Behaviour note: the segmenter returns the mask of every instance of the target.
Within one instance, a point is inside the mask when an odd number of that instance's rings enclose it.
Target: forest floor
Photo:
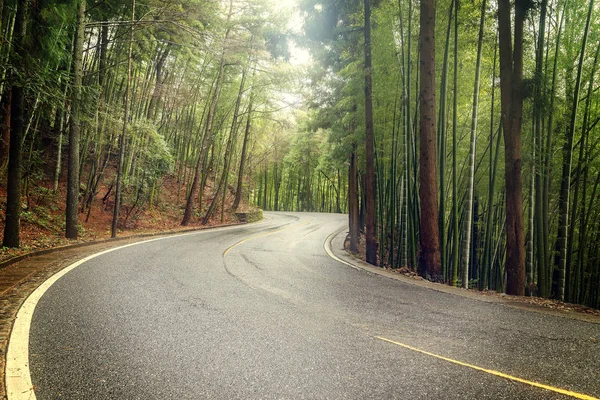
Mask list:
[[[53,183],[49,180],[43,180],[33,183],[29,181],[29,187],[24,190],[27,194],[22,198],[23,205],[21,219],[21,247],[17,249],[0,248],[0,262],[35,251],[78,243],[90,242],[110,238],[113,214],[114,192],[110,193],[106,201],[102,200],[110,189],[108,185],[101,186],[93,201],[88,219],[86,221],[87,210],[79,215],[80,227],[78,240],[71,240],[64,238],[66,197],[66,172],[57,191],[52,190]],[[238,219],[230,209],[234,199],[232,187],[228,188],[222,221],[220,207],[216,211],[212,219],[205,225],[201,225],[201,217],[208,208],[213,197],[213,180],[209,176],[203,196],[203,209],[199,211],[197,205],[194,217],[187,227],[180,226],[186,201],[186,187],[178,183],[175,175],[169,175],[162,180],[160,187],[155,189],[155,198],[151,207],[147,199],[140,207],[131,207],[130,202],[125,201],[121,209],[118,233],[119,237],[212,227],[237,223]],[[0,226],[5,226],[6,186],[3,181],[0,185]],[[248,212],[256,209],[242,200],[237,212]],[[0,232],[0,239],[3,234],[3,228]]]
[[[511,296],[491,290],[487,290],[481,291],[471,287],[468,291],[484,296],[503,298],[510,297],[511,302],[516,302],[525,306],[529,305],[533,307],[541,307],[557,311],[578,313],[600,317],[600,310],[582,305],[563,302],[556,300],[530,296]],[[386,267],[382,269],[397,274],[419,281],[426,280],[410,267],[404,266],[400,268],[392,268]],[[358,253],[353,254],[349,250],[349,240],[344,240],[344,249],[352,256],[366,262],[366,252],[365,239],[362,235],[358,248]],[[431,284],[447,286],[441,283],[433,283]]]

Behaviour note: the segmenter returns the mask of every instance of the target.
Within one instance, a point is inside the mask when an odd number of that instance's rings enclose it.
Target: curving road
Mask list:
[[[553,399],[569,397],[552,390],[558,388],[569,390],[572,396],[600,396],[600,325],[540,314],[442,293],[354,269],[329,257],[323,246],[329,235],[345,226],[346,216],[302,213],[266,213],[266,221],[250,225],[171,237],[124,248],[91,259],[58,280],[40,300],[33,315],[29,344],[31,376],[37,399],[328,399]],[[519,382],[476,370],[473,365],[527,380]],[[554,387],[548,390],[530,385],[535,381]]]

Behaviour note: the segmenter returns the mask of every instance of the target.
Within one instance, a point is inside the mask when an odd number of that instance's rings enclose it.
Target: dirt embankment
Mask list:
[[[91,210],[86,209],[79,213],[80,228],[78,241],[69,240],[64,237],[66,194],[65,178],[59,186],[58,190],[54,191],[50,180],[34,182],[29,182],[22,200],[21,231],[21,247],[17,249],[0,248],[0,262],[37,250],[84,242],[89,242],[109,238],[113,214],[114,196],[108,184],[101,185],[91,204]],[[135,202],[135,196],[125,193],[125,200],[120,213],[118,236],[126,236],[173,231],[184,229],[180,226],[185,206],[187,187],[173,175],[169,175],[156,184],[151,201],[149,195]],[[223,214],[220,205],[207,225],[201,225],[201,219],[214,197],[214,181],[209,177],[202,198],[202,210],[195,206],[195,216],[185,229],[224,225],[239,222],[238,217],[231,210],[234,198],[232,186],[227,192]],[[6,196],[5,181],[0,186],[0,220],[3,228],[5,219]],[[237,212],[253,212],[258,210],[243,200]],[[4,235],[1,228],[0,238]]]

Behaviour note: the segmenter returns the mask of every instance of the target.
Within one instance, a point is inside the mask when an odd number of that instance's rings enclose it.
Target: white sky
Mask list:
[[[281,15],[289,16],[289,21],[287,27],[294,34],[303,35],[303,30],[304,20],[298,4],[298,0],[271,0],[274,11]],[[276,94],[278,101],[275,103],[284,108],[278,114],[276,118],[280,118],[288,121],[295,125],[296,123],[296,114],[302,107],[304,97],[302,93],[296,92],[281,91]],[[301,71],[306,69],[312,62],[309,51],[299,46],[291,37],[288,41],[288,48],[290,52],[290,58],[289,63],[294,69],[298,68],[298,73],[302,75]]]
[[[275,7],[278,12],[285,13],[285,15],[290,15],[288,27],[293,33],[299,34],[303,34],[303,24],[304,22],[298,4],[298,0],[275,0]],[[291,55],[290,64],[297,66],[305,65],[309,64],[311,60],[310,53],[305,49],[297,45],[294,40],[289,40],[288,44]]]

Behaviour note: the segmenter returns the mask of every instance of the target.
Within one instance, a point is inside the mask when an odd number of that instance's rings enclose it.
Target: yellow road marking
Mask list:
[[[288,226],[284,228],[277,230],[269,232],[267,232],[252,236],[239,241],[229,247],[223,252],[223,256],[227,255],[230,250],[239,245],[251,240],[276,233],[289,229],[309,224],[311,221],[311,219],[300,224]]]
[[[470,364],[432,353],[398,342],[379,336],[375,336],[377,339],[391,343],[413,351],[465,367],[514,381],[551,391],[579,399],[590,400],[600,400],[598,398],[584,394],[571,391],[547,385],[506,374],[498,371],[487,369]]]
[[[32,382],[29,365],[29,336],[33,313],[40,299],[53,284],[69,272],[86,262],[99,256],[122,249],[151,242],[179,237],[195,235],[205,235],[212,232],[238,229],[239,226],[202,230],[155,238],[107,249],[90,255],[62,269],[39,286],[25,301],[20,308],[15,319],[8,343],[5,367],[5,379],[6,395],[9,400],[35,400],[36,396]]]

